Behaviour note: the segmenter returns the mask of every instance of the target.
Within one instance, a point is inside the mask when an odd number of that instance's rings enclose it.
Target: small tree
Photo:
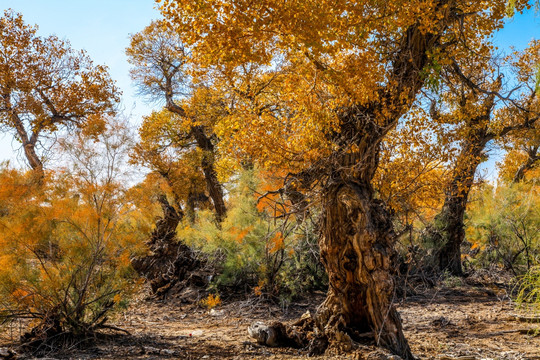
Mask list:
[[[538,185],[529,184],[519,184],[511,186],[507,184],[501,184],[495,189],[489,186],[476,193],[477,201],[472,202],[468,214],[466,233],[468,242],[478,251],[476,257],[483,265],[492,264],[499,264],[516,275],[522,275],[540,262],[540,197]]]
[[[473,186],[478,166],[487,159],[486,149],[489,143],[495,141],[503,141],[509,136],[517,137],[522,136],[528,137],[540,118],[539,103],[537,95],[537,74],[536,65],[539,60],[540,42],[532,42],[529,47],[522,52],[514,54],[508,65],[518,74],[519,86],[507,92],[505,96],[499,94],[506,87],[502,75],[493,76],[497,73],[488,61],[492,56],[486,57],[486,64],[480,66],[466,58],[460,63],[455,63],[443,76],[445,86],[440,97],[439,105],[432,103],[431,114],[433,119],[447,129],[448,137],[456,143],[459,149],[451,167],[450,175],[444,189],[444,202],[441,210],[428,229],[426,238],[437,246],[437,260],[439,271],[447,270],[454,275],[462,275],[461,256],[461,245],[465,237],[464,218],[470,191]],[[438,110],[441,103],[444,111]]]
[[[161,137],[173,147],[187,149],[196,147],[200,153],[197,165],[203,172],[209,196],[212,200],[218,222],[226,216],[226,208],[223,189],[216,170],[217,138],[214,133],[213,126],[218,118],[222,117],[225,111],[225,106],[217,96],[202,85],[195,90],[188,74],[188,59],[190,55],[188,47],[184,45],[180,36],[165,27],[163,22],[154,21],[142,31],[131,36],[131,45],[126,51],[129,61],[133,66],[131,73],[132,78],[138,86],[140,94],[152,100],[164,101],[166,110],[175,115],[169,117],[171,121],[170,125],[162,129],[153,128],[167,137]],[[159,116],[163,118],[165,114],[153,114],[154,119]],[[155,157],[148,165],[155,167]],[[153,120],[149,117],[147,122]]]

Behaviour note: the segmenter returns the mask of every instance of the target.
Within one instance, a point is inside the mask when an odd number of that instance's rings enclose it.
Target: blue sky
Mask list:
[[[525,49],[531,40],[540,38],[540,14],[530,10],[522,14],[517,13],[512,19],[509,19],[502,30],[495,34],[494,41],[500,51],[507,52],[513,47],[517,50]],[[496,181],[497,175],[496,162],[502,160],[503,153],[495,148],[490,151],[488,161],[480,165],[478,172],[484,178],[491,181]]]
[[[141,116],[151,112],[153,107],[137,96],[129,78],[129,66],[124,52],[129,43],[129,34],[140,31],[154,19],[160,17],[153,0],[0,0],[0,10],[11,8],[23,14],[26,23],[39,25],[39,35],[44,36],[54,34],[71,42],[73,48],[86,50],[95,63],[108,65],[112,77],[123,92],[123,105],[126,113],[132,115],[132,122],[136,124],[140,123]],[[511,45],[523,50],[531,39],[540,37],[540,16],[529,10],[525,15],[517,14],[500,33],[496,34],[495,41],[501,50],[507,51]],[[13,165],[17,165],[14,148],[19,146],[11,141],[11,137],[0,135],[0,160],[12,159]],[[487,170],[489,179],[493,177],[494,158],[484,166]]]

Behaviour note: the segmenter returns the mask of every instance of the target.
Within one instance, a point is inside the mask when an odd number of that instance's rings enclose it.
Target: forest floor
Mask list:
[[[247,334],[247,327],[257,320],[269,323],[275,320],[286,321],[296,318],[308,310],[312,312],[325,296],[320,292],[285,309],[256,299],[228,302],[210,311],[196,305],[176,304],[172,301],[161,302],[142,298],[134,302],[126,312],[113,324],[128,331],[130,335],[111,334],[96,340],[93,346],[82,349],[74,349],[58,354],[48,354],[49,359],[307,359],[306,354],[296,349],[263,347],[253,342]],[[540,324],[521,322],[516,318],[516,308],[504,291],[495,287],[461,284],[460,286],[436,287],[402,301],[398,306],[404,325],[405,334],[415,355],[421,359],[451,360],[514,359],[540,360],[540,335],[523,333],[528,329],[540,328]],[[313,359],[323,359],[380,360],[393,358],[385,356],[372,345],[360,345],[356,353],[319,356]],[[11,335],[4,333],[3,343],[14,337],[12,330]]]

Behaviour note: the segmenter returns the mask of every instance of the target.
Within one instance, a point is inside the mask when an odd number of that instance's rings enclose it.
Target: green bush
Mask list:
[[[466,241],[470,244],[469,252],[471,261],[479,266],[484,267],[496,263],[511,271],[516,275],[523,274],[529,270],[536,264],[540,263],[540,196],[538,187],[530,184],[517,184],[512,186],[499,186],[496,190],[489,186],[483,189],[470,204],[467,215]]]
[[[517,292],[515,298],[516,301],[520,307],[524,309],[528,312],[532,312],[537,314],[540,313],[540,266],[534,266],[524,275],[520,278],[518,283],[516,287]]]
[[[324,286],[325,278],[324,270],[318,260],[318,248],[312,224],[308,221],[299,224],[285,216],[276,219],[275,213],[261,206],[259,189],[261,181],[257,170],[247,170],[242,172],[232,185],[228,197],[228,211],[226,217],[219,225],[210,211],[200,211],[194,224],[186,220],[179,226],[178,237],[209,256],[212,262],[217,265],[219,274],[212,284],[218,288],[228,287],[243,288],[247,291],[253,291],[259,295],[282,296],[300,293],[315,288]]]

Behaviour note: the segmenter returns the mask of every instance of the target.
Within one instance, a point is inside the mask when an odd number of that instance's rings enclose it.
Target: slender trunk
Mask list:
[[[214,154],[215,150],[210,138],[205,134],[204,129],[200,126],[192,127],[192,133],[196,141],[199,148],[203,150],[203,158],[201,164],[205,179],[209,195],[213,202],[216,213],[216,219],[220,222],[226,217],[226,208],[224,200],[223,188],[217,177],[214,164]]]
[[[464,222],[464,215],[467,202],[465,198],[447,198],[440,213],[436,216],[433,227],[436,232],[437,245],[441,247],[437,251],[438,270],[443,271],[447,271],[453,275],[458,276],[463,276],[461,260],[461,245],[465,237]]]
[[[452,275],[463,276],[461,258],[461,245],[465,237],[464,222],[464,217],[470,191],[474,183],[474,177],[481,160],[485,146],[490,139],[486,132],[486,127],[479,127],[476,131],[470,132],[465,142],[463,148],[456,161],[451,178],[446,187],[444,203],[440,213],[435,218],[429,232],[430,241],[437,247],[436,256],[438,271],[449,271]]]
[[[216,217],[219,223],[226,217],[226,208],[224,200],[224,196],[222,186],[217,177],[214,165],[214,159],[215,149],[210,137],[206,135],[203,126],[195,126],[191,128],[191,134],[194,137],[198,147],[204,152],[201,167],[204,174],[209,195],[213,202],[216,213]],[[169,75],[166,79],[166,89],[165,94],[166,102],[166,106],[168,110],[185,118],[186,112],[182,107],[176,104],[173,98],[172,85],[172,79]]]
[[[33,132],[30,136],[24,126],[23,122],[18,115],[13,112],[11,114],[11,120],[19,138],[22,143],[25,156],[30,166],[36,175],[37,180],[40,182],[44,179],[44,171],[43,164],[41,160],[37,154],[35,149],[38,137],[39,132]]]
[[[196,199],[195,195],[191,191],[188,195],[186,203],[186,214],[188,219],[191,224],[194,224],[195,220],[195,213]]]
[[[37,173],[43,174],[43,164],[36,152],[35,149],[35,145],[30,142],[25,142],[27,143],[23,143],[24,152],[27,159],[28,163],[32,169],[33,170]]]

